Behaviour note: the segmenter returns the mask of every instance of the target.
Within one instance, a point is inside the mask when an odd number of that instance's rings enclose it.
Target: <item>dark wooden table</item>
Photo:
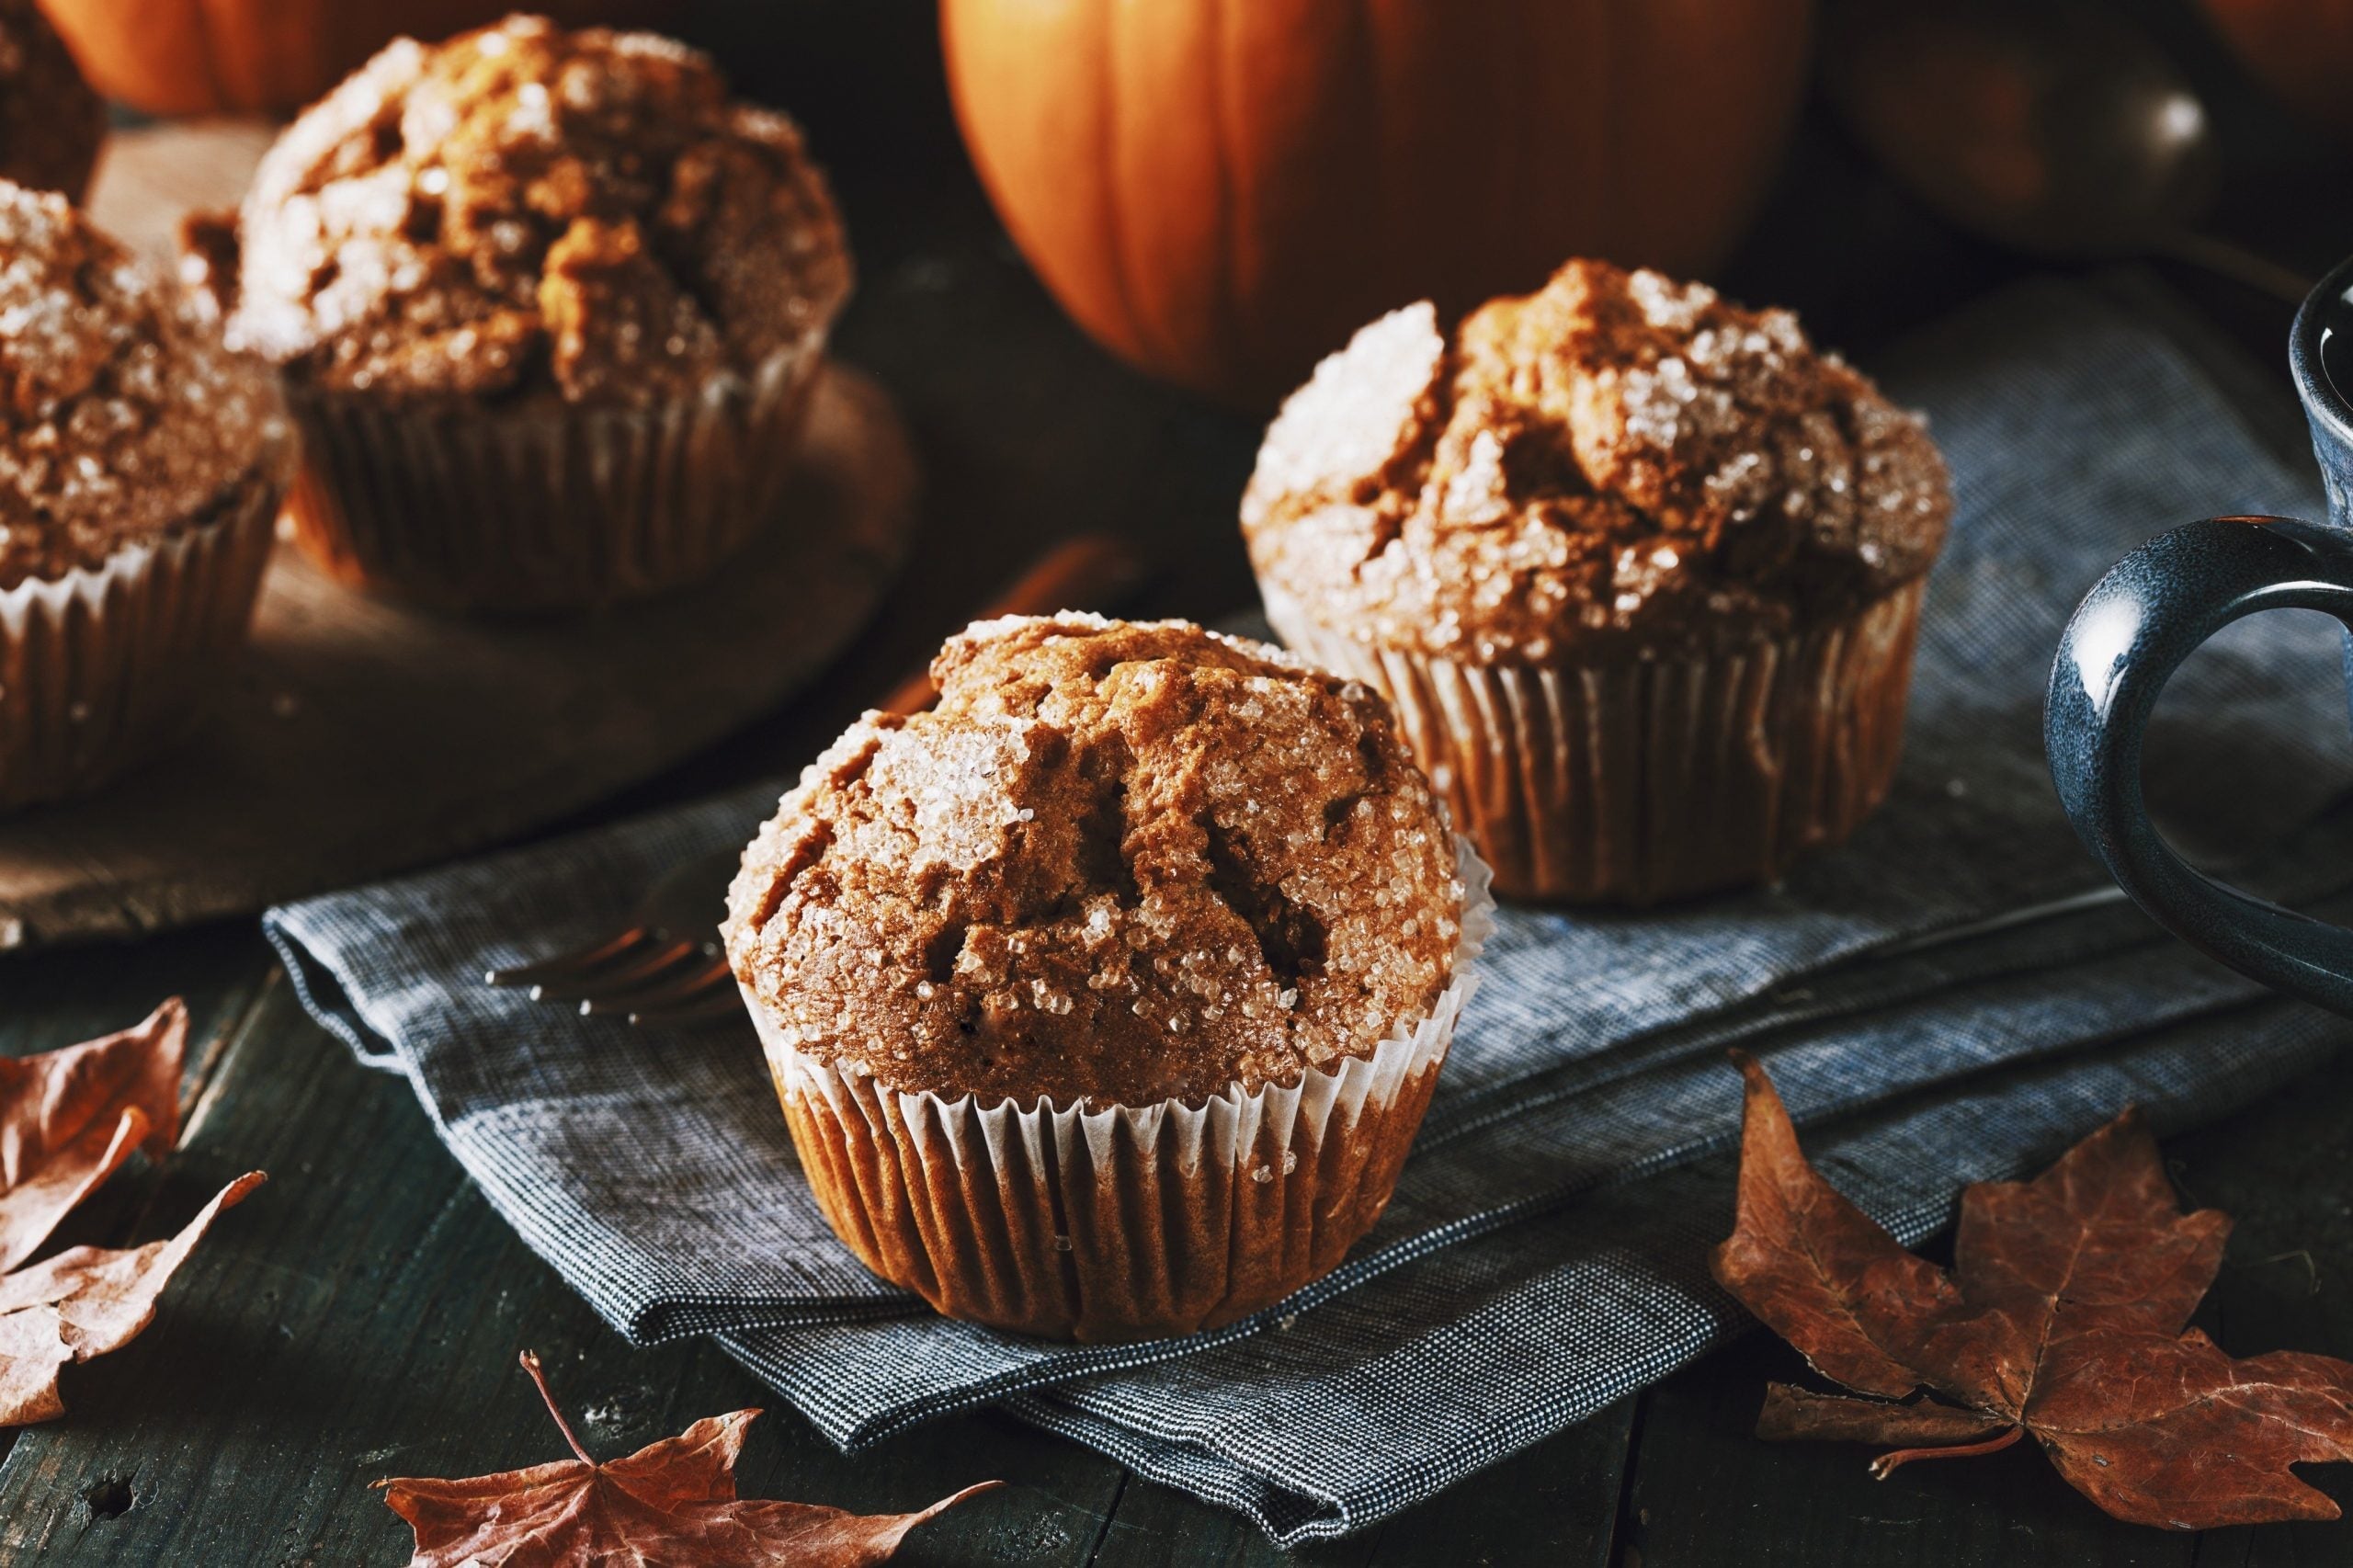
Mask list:
[[[536,1346],[593,1449],[617,1455],[707,1414],[765,1402],[757,1384],[699,1342],[633,1351],[600,1324],[514,1236],[442,1152],[405,1083],[365,1070],[306,1018],[249,922],[117,947],[0,960],[0,1051],[48,1050],[134,1020],[165,994],[186,994],[196,1013],[184,1145],[162,1168],[133,1167],[70,1223],[66,1240],[117,1243],[165,1233],[235,1172],[266,1167],[272,1184],[220,1225],[136,1346],[66,1375],[67,1418],[17,1436],[0,1466],[0,1561],[176,1564],[401,1562],[408,1534],[368,1484],[389,1474],[465,1475],[557,1457],[562,1450],[514,1357]],[[1164,564],[1141,609],[1214,618],[1249,597],[1231,512],[1257,437],[1255,421],[1150,387],[1097,355],[1059,319],[1000,236],[955,147],[921,0],[834,0],[705,17],[737,74],[801,111],[836,171],[864,270],[842,351],[892,385],[912,419],[930,470],[926,544],[891,608],[815,694],[598,816],[792,767],[957,622],[985,586],[1061,533],[1112,527],[1149,545]],[[2029,1449],[1870,1483],[1859,1449],[1763,1446],[1748,1435],[1763,1381],[1796,1371],[1793,1357],[1755,1337],[1392,1520],[1294,1559],[1315,1563],[1933,1564],[2342,1562],[2353,1559],[2353,1525],[2276,1527],[2187,1538],[2111,1524],[2063,1487]],[[785,1409],[756,1426],[741,1472],[746,1494],[902,1510],[986,1476],[1012,1483],[915,1536],[908,1563],[1267,1563],[1287,1560],[1241,1518],[1132,1477],[1108,1460],[987,1412],[947,1420],[847,1458]],[[2241,1355],[2288,1346],[2353,1355],[2353,1061],[2169,1148],[2185,1191],[2239,1217],[2228,1263],[2200,1322]],[[1814,118],[1733,281],[1741,293],[1799,305],[1823,337],[1859,351],[2017,273],[2020,264],[1956,237],[1874,176],[1832,127]],[[2231,229],[2313,270],[2353,244],[2345,169],[2253,110],[2232,125],[2242,173],[2224,216]],[[2219,325],[2276,364],[2286,317],[2275,305],[2178,278]],[[2353,1470],[2313,1472],[2335,1496],[2353,1499]],[[2194,42],[2188,19],[2158,4],[2159,24]],[[2236,103],[2226,67],[2207,62],[2210,85]]]

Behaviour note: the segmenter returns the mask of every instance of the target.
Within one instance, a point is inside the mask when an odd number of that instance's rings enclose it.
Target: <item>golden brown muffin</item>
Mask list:
[[[293,444],[274,377],[265,364],[230,352],[195,301],[87,222],[63,198],[0,183],[0,806],[75,793],[109,777],[188,718],[216,665],[242,641],[272,536],[277,504],[291,476]]]
[[[1560,654],[1734,646],[1855,609],[1924,574],[1939,549],[1951,507],[1942,461],[1918,422],[1834,356],[1816,354],[1788,311],[1741,311],[1702,286],[1578,260],[1534,296],[1495,301],[1471,315],[1449,343],[1427,304],[1407,307],[1369,326],[1290,401],[1268,432],[1243,506],[1244,528],[1258,572],[1326,623],[1379,642],[1452,657],[1541,663]]]
[[[1702,286],[1576,260],[1535,295],[1489,302],[1448,336],[1427,304],[1374,322],[1290,400],[1269,430],[1242,507],[1243,528],[1272,619],[1293,645],[1383,688],[1461,822],[1496,866],[1499,889],[1533,897],[1657,899],[1777,874],[1802,847],[1840,838],[1882,793],[1894,765],[1920,582],[1939,550],[1951,508],[1943,464],[1921,425],[1836,357],[1814,351],[1789,312],[1740,310]]]
[[[729,900],[727,951],[760,1028],[803,1162],[836,1229],[870,1266],[953,1313],[1035,1332],[1108,1338],[1181,1331],[1253,1312],[1329,1267],[1381,1210],[1422,1111],[1465,986],[1465,921],[1483,922],[1442,812],[1373,693],[1266,649],[1177,622],[1134,624],[1069,615],[979,623],[951,641],[934,665],[939,705],[910,718],[869,714],[812,767],[747,849]],[[972,1116],[1067,1143],[1051,1171],[1015,1162]],[[999,1166],[1004,1176],[918,1192],[940,1165],[935,1137],[951,1141],[958,1170]],[[1085,1216],[1140,1203],[1165,1216],[1143,1232]],[[852,1106],[901,1107],[886,1135]]]
[[[519,17],[433,47],[398,40],[288,129],[264,159],[240,216],[242,255],[232,335],[313,386],[398,396],[488,398],[550,391],[568,401],[647,402],[727,367],[746,373],[836,312],[849,287],[849,264],[829,195],[790,119],[731,99],[714,64],[700,53],[653,34],[559,29],[542,19]]]
[[[748,850],[730,899],[730,949],[740,976],[804,1051],[853,1062],[895,1088],[997,1100],[1146,1104],[1294,1081],[1423,1018],[1449,980],[1461,897],[1451,834],[1373,694],[1276,654],[1183,623],[1127,624],[1069,617],[981,623],[949,642],[933,667],[942,698],[929,712],[861,720],[812,768]]]
[[[63,42],[34,0],[0,0],[0,178],[34,189],[60,191],[77,203],[85,198],[108,125],[105,103],[85,80]]]
[[[767,520],[852,267],[828,191],[789,119],[733,100],[708,57],[653,34],[563,29],[519,16],[435,46],[398,40],[291,125],[263,159],[229,245],[216,230],[191,256],[228,307],[229,337],[282,366],[313,448],[313,468],[294,508],[301,539],[330,573],[360,585],[452,608],[554,609],[651,593],[705,573]]]
[[[63,200],[0,182],[0,589],[103,564],[125,546],[153,542],[200,526],[253,477],[266,451],[288,437],[282,403],[267,366],[230,351],[185,293],[156,276]]]

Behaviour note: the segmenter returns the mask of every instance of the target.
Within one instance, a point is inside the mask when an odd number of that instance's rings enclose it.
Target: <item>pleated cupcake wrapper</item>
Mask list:
[[[1457,840],[1465,903],[1450,982],[1423,1021],[1383,1040],[1369,1055],[1248,1094],[1237,1084],[1199,1107],[1176,1098],[1147,1106],[979,1105],[975,1097],[897,1092],[801,1051],[747,994],[803,1168],[834,1230],[868,1267],[950,1316],[1032,1335],[1099,1342],[1176,1335],[1225,1324],[1276,1303],[1334,1267],[1384,1210],[1431,1095],[1461,1009],[1477,986],[1474,960],[1494,926],[1486,869],[1466,841]]]
[[[820,330],[766,358],[750,376],[725,371],[691,393],[640,409],[538,403],[513,407],[400,403],[297,386],[290,395],[309,459],[290,506],[298,542],[323,570],[349,585],[441,609],[529,613],[595,607],[658,592],[704,576],[773,520],[824,356],[825,335]]]
[[[188,728],[199,714],[207,686],[244,642],[275,535],[275,517],[293,465],[291,438],[248,478],[222,517],[176,536],[125,547],[98,566],[23,583],[0,593],[0,811],[78,795],[107,782]]]
[[[1654,902],[1776,878],[1806,851],[1841,842],[1884,797],[1896,772],[1924,582],[1914,581],[1837,621],[1709,655],[1587,665],[1481,665],[1374,644],[1322,624],[1280,589],[1260,583],[1268,621],[1294,651],[1381,691],[1455,818],[1494,868],[1496,892],[1506,897],[1563,902]]]

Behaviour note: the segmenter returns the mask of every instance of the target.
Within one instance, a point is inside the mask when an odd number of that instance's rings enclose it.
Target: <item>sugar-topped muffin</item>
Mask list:
[[[294,460],[293,436],[269,367],[230,351],[195,300],[89,223],[64,198],[0,182],[0,807],[79,793],[108,778],[188,722],[217,666],[243,641]]]
[[[1571,261],[1537,294],[1488,302],[1449,333],[1427,303],[1402,309],[1366,327],[1289,401],[1268,432],[1242,506],[1242,525],[1272,619],[1292,644],[1382,687],[1461,823],[1495,864],[1499,889],[1536,897],[1654,899],[1777,874],[1801,848],[1841,837],[1882,793],[1894,763],[1920,585],[1940,547],[1951,510],[1945,469],[1922,424],[1835,356],[1815,350],[1788,311],[1740,309],[1705,287],[1591,261]]]
[[[0,183],[0,589],[102,564],[124,547],[201,527],[254,479],[266,453],[282,448],[290,437],[275,379],[265,364],[230,351],[193,301],[89,222],[62,197]]]
[[[546,388],[571,401],[651,402],[728,367],[747,373],[830,319],[847,296],[851,269],[830,198],[791,121],[773,111],[733,101],[708,56],[650,33],[560,29],[542,18],[521,17],[432,46],[398,40],[292,124],[262,161],[240,216],[241,257],[231,335],[315,385],[384,395],[490,397]]]
[[[1703,286],[1577,260],[1533,296],[1495,301],[1468,317],[1449,341],[1428,303],[1406,307],[1368,326],[1290,400],[1267,434],[1242,509],[1245,535],[1260,575],[1328,625],[1448,657],[1543,662],[1561,653],[1733,646],[1859,607],[1927,573],[1951,511],[1943,464],[1920,423],[1836,357],[1815,352],[1790,312],[1740,310]]]
[[[328,571],[356,585],[449,608],[522,610],[573,608],[653,592],[704,574],[768,520],[834,319],[851,288],[851,261],[829,193],[791,120],[733,98],[709,57],[654,34],[561,28],[519,15],[436,45],[397,40],[289,127],[265,156],[233,228],[199,231],[189,261],[224,301],[230,338],[282,366],[312,444],[313,471],[294,510],[301,540]]]
[[[1333,1267],[1382,1210],[1435,1084],[1488,921],[1483,867],[1461,850],[1377,694],[1269,649],[1179,622],[1126,623],[1068,614],[978,623],[949,642],[933,666],[938,706],[906,719],[869,714],[813,766],[746,849],[723,927],[731,960],[762,1039],[804,1170],[834,1230],[870,1267],[952,1314],[1025,1332],[1096,1340],[1183,1333],[1257,1312]]]
[[[748,850],[730,899],[729,945],[739,975],[798,1050],[847,1062],[898,1089],[1017,1099],[1142,1104],[1295,1081],[1421,1019],[1449,979],[1461,901],[1453,841],[1424,777],[1404,752],[1377,696],[1268,650],[1176,622],[1133,624],[1068,616],[981,623],[952,640],[934,665],[938,706],[910,717],[869,715],[813,765]]]

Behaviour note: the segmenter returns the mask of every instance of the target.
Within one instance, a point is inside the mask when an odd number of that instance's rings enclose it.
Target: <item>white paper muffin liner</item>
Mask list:
[[[275,535],[275,519],[292,472],[294,447],[290,434],[279,449],[265,456],[219,517],[177,535],[125,546],[97,567],[79,568],[56,578],[33,578],[0,592],[0,811],[67,798],[97,789],[188,728],[199,716],[207,688],[245,641]]]
[[[338,581],[379,595],[444,610],[529,613],[592,608],[653,594],[703,577],[773,521],[785,483],[824,354],[826,333],[821,326],[768,356],[750,374],[722,370],[691,392],[645,407],[603,407],[541,401],[513,405],[401,402],[294,385],[290,395],[309,458],[289,507],[298,542],[315,563]]]
[[[1370,1054],[1250,1094],[1237,1084],[1198,1107],[1176,1098],[1147,1106],[979,1105],[974,1097],[895,1092],[784,1042],[766,1009],[745,992],[804,1170],[835,1233],[876,1274],[915,1292],[945,1314],[1022,1333],[1101,1343],[1181,1335],[1230,1323],[1278,1301],[1333,1268],[1385,1209],[1450,1043],[1461,1011],[1478,985],[1474,961],[1494,926],[1488,870],[1466,840],[1457,840],[1464,902],[1451,977],[1426,1019],[1381,1041]]]
[[[1715,654],[1594,664],[1476,665],[1374,644],[1320,623],[1296,599],[1261,580],[1267,619],[1293,651],[1382,692],[1396,713],[1402,733],[1463,831],[1493,867],[1499,895],[1535,901],[1646,903],[1777,878],[1804,853],[1841,842],[1884,797],[1897,769],[1924,579],[1897,588],[1848,617]]]

